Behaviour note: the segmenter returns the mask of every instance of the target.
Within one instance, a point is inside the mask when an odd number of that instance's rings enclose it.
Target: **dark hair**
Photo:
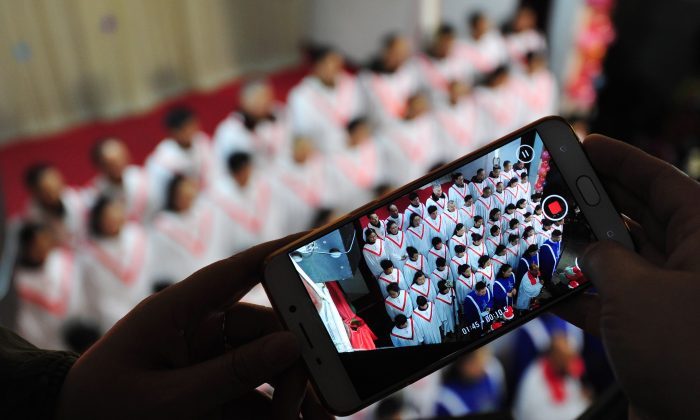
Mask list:
[[[17,235],[18,241],[18,252],[17,261],[22,264],[26,265],[30,265],[31,263],[28,258],[27,251],[29,247],[34,241],[39,233],[48,229],[47,226],[39,223],[29,222],[24,222]]]
[[[478,281],[475,286],[475,289],[478,291],[485,289],[487,287],[485,282],[483,281]]]
[[[502,244],[498,244],[494,252],[495,252],[496,256],[497,255],[501,252],[505,251],[507,247],[504,245]]]
[[[456,224],[454,229],[453,232],[453,236],[461,229],[465,227],[465,226],[462,222]]]
[[[173,131],[178,130],[184,127],[184,126],[195,118],[195,113],[189,108],[185,106],[179,106],[169,110],[166,114],[163,120],[163,124],[168,130]]]
[[[410,257],[416,254],[418,254],[418,252],[416,248],[411,246],[408,246],[406,249],[407,255]]]
[[[347,123],[346,128],[347,132],[349,133],[353,133],[358,127],[362,125],[367,124],[368,120],[365,116],[359,116],[352,119]]]
[[[444,291],[448,289],[447,284],[448,283],[444,280],[440,280],[437,284],[438,289],[440,292]]]
[[[416,213],[411,213],[411,214],[409,218],[409,224],[413,225],[412,224],[413,220],[417,217],[422,219],[421,216]]]
[[[451,177],[453,181],[456,181],[456,179],[464,175],[460,172],[456,172],[452,174]]]
[[[333,47],[326,45],[322,45],[318,44],[320,45],[315,45],[308,48],[308,56],[312,64],[316,64],[324,59],[328,56],[332,54],[336,54],[337,52]]]
[[[519,219],[518,219],[514,217],[509,222],[509,227],[512,229],[515,225],[520,223]]]
[[[427,304],[428,303],[427,299],[423,296],[419,296],[416,299],[417,306],[420,307]]]
[[[387,259],[385,259],[380,261],[380,267],[385,270],[394,266],[391,260]]]
[[[531,217],[532,215],[532,213],[530,212],[525,212],[523,215],[524,218]]]
[[[397,41],[403,37],[398,33],[396,32],[389,32],[383,36],[381,43],[383,49],[387,49],[393,46],[393,44]]]
[[[444,36],[454,36],[455,34],[455,30],[453,26],[447,23],[442,22],[439,26],[436,32],[437,37]]]
[[[465,202],[471,199],[473,199],[473,196],[471,194],[467,194],[464,199],[465,201]]]
[[[505,272],[509,269],[512,269],[511,265],[507,264],[503,264],[499,269],[496,278],[504,278],[503,276]]]
[[[525,238],[529,231],[534,231],[534,227],[530,226],[528,226],[524,229],[523,234],[523,236],[521,237]]]
[[[425,272],[424,274],[422,270],[417,270],[414,274],[412,281],[414,284],[417,279],[418,278],[422,276],[425,277]]]
[[[551,235],[552,236],[560,236],[562,235],[562,231],[558,229],[554,229]]]
[[[376,231],[372,228],[366,228],[364,233],[365,239],[368,239],[371,234],[376,234]]]
[[[554,222],[549,219],[545,219],[544,221],[543,219],[542,225],[545,226],[552,226]]]
[[[436,263],[436,267],[442,267],[446,266],[446,259],[443,257],[438,257],[436,260],[435,265]]]
[[[511,161],[509,160],[505,160],[503,163],[504,167],[506,165],[510,165],[511,163]]]
[[[537,252],[538,250],[538,246],[535,244],[533,244],[527,247],[526,253]]]
[[[419,198],[419,196],[415,191],[408,194],[409,201],[413,201],[414,199]]]
[[[475,241],[483,239],[483,236],[481,234],[477,233],[472,233],[471,235],[472,241]]]
[[[496,230],[500,230],[500,228],[497,224],[493,225],[490,229],[490,233],[493,234]]]
[[[474,222],[481,220],[482,221],[483,221],[483,217],[479,215],[477,215],[473,217]]]
[[[522,198],[518,200],[517,199],[516,206],[516,207],[520,207],[520,205],[526,203],[527,201],[526,199]]]
[[[102,230],[100,220],[105,209],[111,204],[116,201],[110,197],[105,195],[102,195],[97,198],[89,213],[89,219],[88,224],[89,230],[91,234],[98,237],[104,235],[104,233]]]
[[[398,314],[394,319],[394,323],[396,327],[399,327],[407,322],[407,318],[406,316],[402,314]]]
[[[187,178],[183,175],[178,173],[173,176],[169,181],[166,187],[166,195],[165,210],[175,211],[175,198],[177,189]]]
[[[399,293],[400,289],[398,283],[390,282],[386,287],[386,291],[389,292],[393,291]]]
[[[91,147],[89,153],[90,159],[94,166],[100,166],[102,162],[102,150],[104,146],[111,138],[109,137],[105,137],[103,138],[97,139]]]
[[[391,220],[386,223],[386,230],[388,231],[392,226],[397,225],[397,223],[393,221],[392,222]]]
[[[37,187],[39,183],[41,178],[47,170],[52,169],[54,165],[44,162],[39,162],[41,163],[36,163],[28,167],[24,172],[24,180],[25,186],[29,189],[33,189]]]
[[[490,258],[488,255],[482,255],[478,260],[478,266],[483,268],[484,266],[485,268],[485,262],[486,262],[491,259]]]
[[[475,11],[473,12],[467,16],[467,20],[469,24],[470,27],[472,28],[481,20],[485,18],[485,15],[480,11]]]
[[[515,234],[510,234],[508,238],[508,242],[513,242],[511,241],[515,240],[519,239],[519,236]]]
[[[429,214],[430,214],[437,211],[437,206],[433,205],[432,205],[427,208],[429,209],[427,209]]]
[[[494,208],[490,210],[489,214],[489,218],[491,219],[493,218],[495,214],[499,213],[502,211],[498,208]]]
[[[434,246],[438,244],[443,242],[441,238],[439,237],[433,237],[431,241],[432,245]]]
[[[455,253],[459,253],[466,252],[466,248],[464,245],[458,244],[459,245],[455,245],[454,248]]]
[[[513,203],[509,203],[506,207],[505,209],[508,210],[515,210],[515,205]]]
[[[250,154],[246,152],[235,152],[231,153],[227,159],[227,167],[230,172],[235,173],[239,173],[243,169],[248,166],[251,162],[252,158]]]

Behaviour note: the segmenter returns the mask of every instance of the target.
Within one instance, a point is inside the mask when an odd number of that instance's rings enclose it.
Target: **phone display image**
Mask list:
[[[577,266],[577,257],[595,237],[562,176],[535,130],[529,132],[479,156],[410,193],[384,204],[347,224],[294,250],[289,255],[337,351],[343,353],[358,351],[474,341],[541,307],[551,300],[571,292],[586,282]]]

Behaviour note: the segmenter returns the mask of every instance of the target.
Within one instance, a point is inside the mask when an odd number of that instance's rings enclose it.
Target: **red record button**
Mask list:
[[[566,215],[568,211],[568,205],[566,201],[563,197],[556,195],[550,195],[545,198],[542,205],[544,216],[553,221],[557,221],[563,219]]]

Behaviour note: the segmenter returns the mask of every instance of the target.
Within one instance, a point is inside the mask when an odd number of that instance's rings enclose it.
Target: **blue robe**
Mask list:
[[[546,280],[550,280],[555,271],[561,256],[561,241],[557,242],[554,242],[548,239],[544,241],[539,250],[539,256],[541,277]]]
[[[488,288],[486,288],[486,294],[482,296],[478,295],[476,290],[471,291],[464,300],[463,304],[465,320],[470,328],[473,323],[479,324],[482,328],[485,321],[481,314],[492,307],[492,295]]]
[[[534,263],[539,265],[539,255],[535,254],[534,256],[522,256],[518,262],[518,266],[515,273],[516,279],[521,279],[529,270],[531,264]]]
[[[498,278],[495,282],[493,288],[493,308],[497,310],[513,305],[513,298],[506,295],[515,287],[515,277],[512,273],[510,277],[504,278]]]

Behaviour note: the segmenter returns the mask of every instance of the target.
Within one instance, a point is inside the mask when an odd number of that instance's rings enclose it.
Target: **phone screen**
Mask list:
[[[589,225],[535,129],[473,158],[407,195],[385,203],[351,222],[298,248],[289,255],[359,395],[365,398],[454,352],[487,337],[494,332],[541,312],[554,299],[573,292],[587,282],[577,265],[577,257],[595,238]],[[383,366],[381,374],[368,373],[370,366]]]

